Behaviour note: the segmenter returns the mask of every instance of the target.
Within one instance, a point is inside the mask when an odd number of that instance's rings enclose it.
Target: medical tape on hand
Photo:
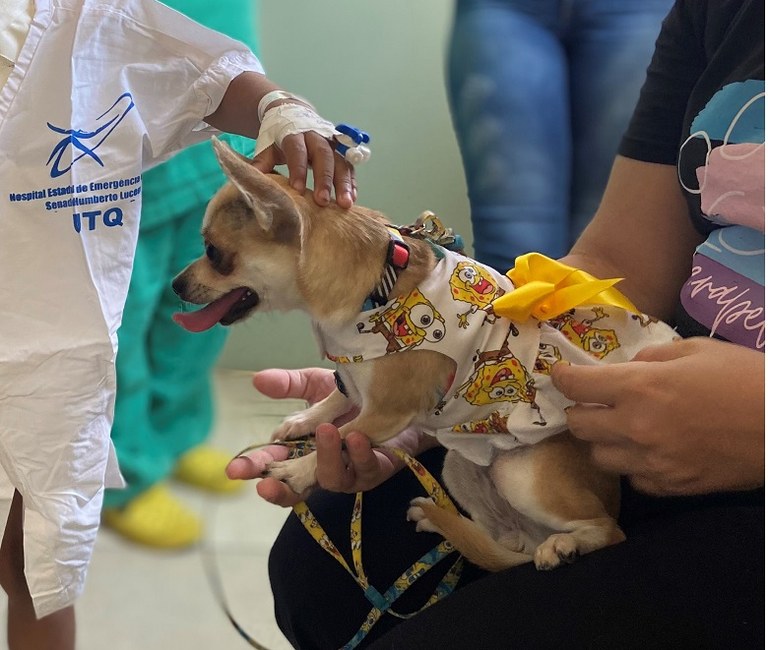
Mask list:
[[[283,99],[292,99],[314,108],[311,103],[298,96],[292,94],[288,92],[280,90],[274,90],[265,94],[260,101],[257,108],[257,114],[260,124],[263,119],[266,112],[270,104]]]
[[[314,131],[324,138],[332,139],[337,132],[333,124],[322,118],[310,107],[302,104],[292,103],[287,103],[270,108],[264,113],[257,141],[256,156],[273,144],[282,145],[283,139],[291,135]]]

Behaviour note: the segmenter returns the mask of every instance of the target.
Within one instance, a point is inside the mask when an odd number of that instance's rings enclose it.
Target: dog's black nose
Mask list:
[[[185,293],[186,287],[186,282],[181,276],[177,276],[172,283],[172,287],[174,291],[177,295],[181,296]]]

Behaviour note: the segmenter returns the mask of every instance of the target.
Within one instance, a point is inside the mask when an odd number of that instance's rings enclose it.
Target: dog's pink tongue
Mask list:
[[[173,315],[173,321],[188,331],[193,332],[201,332],[209,329],[219,322],[229,311],[243,296],[249,290],[243,287],[232,291],[228,293],[199,310],[192,312],[178,312]]]

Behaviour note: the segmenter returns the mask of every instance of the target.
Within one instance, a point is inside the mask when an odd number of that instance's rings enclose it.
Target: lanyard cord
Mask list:
[[[232,613],[223,587],[218,566],[215,559],[214,548],[204,548],[201,556],[203,561],[204,569],[214,596],[225,615],[240,636],[253,648],[257,650],[271,650],[250,636],[238,622]]]
[[[201,556],[205,573],[214,597],[227,618],[238,633],[246,642],[251,647],[257,650],[270,650],[251,636],[236,619],[231,610],[221,579],[221,573],[215,558],[215,550],[212,543],[204,543]],[[303,441],[297,441],[293,443],[274,442],[250,445],[238,453],[235,457],[241,456],[249,451],[273,444],[288,446],[290,450],[288,458],[295,458],[305,454]]]
[[[341,649],[350,650],[358,645],[385,612],[405,620],[425,609],[453,591],[458,581],[464,561],[460,555],[443,578],[435,591],[420,609],[407,614],[400,614],[392,609],[393,603],[419,578],[455,550],[448,540],[441,541],[438,545],[426,553],[397,578],[393,584],[382,594],[370,584],[363,567],[362,558],[362,492],[358,492],[355,497],[350,526],[350,541],[354,572],[304,502],[294,505],[294,511],[304,527],[323,549],[337,560],[363,591],[372,608],[356,634]],[[456,512],[456,507],[440,485],[421,463],[399,449],[388,448],[409,467],[429,495],[439,506]],[[311,448],[311,443],[307,441],[305,446]]]
[[[336,560],[357,583],[373,607],[358,630],[340,650],[352,650],[362,641],[376,622],[386,613],[401,619],[407,619],[422,611],[452,592],[458,582],[463,565],[463,557],[459,556],[446,573],[426,603],[416,611],[404,614],[394,611],[391,606],[414,582],[456,549],[446,540],[442,541],[403,572],[385,592],[381,593],[371,585],[364,570],[362,560],[362,508],[363,492],[357,492],[350,523],[350,541],[354,570],[352,569],[304,502],[293,505],[293,511],[307,531],[320,546]],[[457,513],[456,507],[442,487],[420,462],[401,450],[394,448],[387,448],[401,459],[414,474],[430,497],[441,507]],[[257,650],[269,650],[251,637],[234,618],[228,605],[212,553],[204,553],[205,567],[214,595],[225,614],[242,638]],[[289,458],[297,458],[315,450],[314,441],[309,439],[250,445],[236,456],[240,456],[252,450],[274,444],[284,445],[290,448]]]

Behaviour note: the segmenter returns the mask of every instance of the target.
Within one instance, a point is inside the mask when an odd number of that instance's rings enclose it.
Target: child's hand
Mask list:
[[[318,205],[327,206],[331,199],[331,191],[335,190],[336,201],[343,208],[351,207],[356,196],[354,168],[347,160],[334,152],[336,129],[333,124],[320,116],[306,100],[286,92],[277,90],[266,94],[259,103],[258,116],[261,123],[254,163],[261,172],[268,173],[278,164],[287,164],[290,184],[297,191],[303,194],[306,188],[308,166],[312,168],[314,185],[313,198]]]
[[[357,196],[354,168],[341,156],[335,153],[333,139],[336,132],[334,125],[319,116],[308,102],[279,89],[261,73],[245,72],[234,78],[230,83],[219,105],[214,112],[205,117],[205,121],[220,130],[247,136],[257,141],[257,153],[253,162],[261,172],[267,173],[272,171],[276,165],[287,164],[291,186],[302,194],[306,188],[308,167],[312,167],[314,183],[313,198],[318,205],[328,205],[333,191],[340,208],[350,208]]]
[[[318,205],[325,206],[330,202],[331,192],[335,192],[336,201],[341,208],[351,208],[357,196],[354,167],[343,158],[335,153],[330,141],[312,130],[304,133],[286,136],[279,147],[275,143],[254,157],[254,165],[264,173],[271,172],[278,164],[287,164],[291,186],[302,194],[306,188],[308,167],[312,166],[312,172],[314,183],[313,198]]]

